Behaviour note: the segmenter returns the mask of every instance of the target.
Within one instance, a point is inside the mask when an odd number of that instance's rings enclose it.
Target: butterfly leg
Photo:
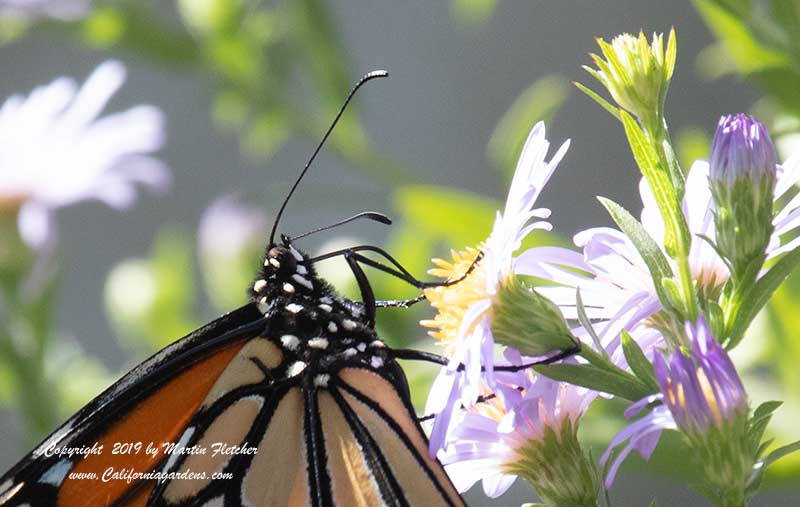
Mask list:
[[[554,355],[540,360],[519,365],[503,365],[493,367],[494,371],[504,371],[515,372],[530,368],[539,365],[544,365],[551,364],[570,357],[580,352],[581,348],[580,342],[576,342],[575,346],[565,350],[561,351]],[[441,365],[445,365],[449,364],[449,359],[438,354],[411,349],[393,349],[394,356],[399,359],[423,361]],[[458,371],[462,371],[465,365],[461,364],[458,367]]]
[[[357,254],[346,250],[343,255],[355,278],[362,296],[362,299],[366,314],[367,323],[370,327],[374,327],[376,312],[376,302],[373,290],[366,275],[361,267],[358,263]]]
[[[426,299],[426,295],[422,294],[414,298],[398,300],[380,300],[376,301],[376,307],[381,308],[393,307],[394,308],[408,308],[417,303]]]
[[[311,259],[312,263],[342,255],[350,254],[359,262],[394,276],[419,289],[449,286],[456,284],[463,280],[472,272],[483,257],[482,253],[478,255],[464,274],[457,278],[449,280],[437,282],[427,282],[418,280],[392,256],[384,250],[378,247],[370,245],[359,245],[353,247],[324,254],[315,258]],[[368,251],[376,253],[386,259],[392,265],[387,265],[377,261],[358,253],[364,251]]]

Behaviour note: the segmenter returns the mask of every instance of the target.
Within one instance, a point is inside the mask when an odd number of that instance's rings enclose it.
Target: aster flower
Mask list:
[[[756,450],[752,448],[748,432],[748,410],[747,397],[740,379],[728,355],[711,334],[705,320],[701,316],[696,325],[686,323],[686,333],[692,343],[688,352],[678,349],[672,353],[668,363],[660,354],[656,355],[654,363],[656,378],[660,389],[659,393],[640,400],[626,411],[626,417],[633,417],[645,407],[660,402],[649,414],[626,428],[614,438],[600,461],[604,463],[609,460],[614,449],[627,440],[627,445],[617,454],[608,472],[606,484],[610,486],[621,463],[632,450],[637,450],[645,459],[649,458],[664,429],[681,431],[706,472],[706,480],[719,491],[731,489],[743,491],[756,457]]]
[[[430,333],[445,346],[450,362],[441,372],[432,389],[428,402],[429,413],[437,414],[431,440],[432,454],[440,446],[450,418],[458,400],[469,406],[477,400],[485,376],[490,385],[494,384],[493,361],[495,340],[492,331],[493,301],[504,283],[517,274],[525,274],[525,267],[514,256],[524,238],[535,229],[550,229],[550,225],[542,220],[550,217],[549,209],[533,209],[534,203],[568,148],[569,141],[565,142],[550,160],[546,160],[549,144],[545,136],[545,125],[540,122],[531,131],[524,146],[514,174],[504,210],[497,213],[491,234],[482,245],[460,252],[454,252],[452,261],[435,260],[438,267],[430,273],[445,278],[456,278],[466,272],[482,251],[483,257],[467,278],[455,285],[425,290],[426,297],[439,312],[433,320],[422,321],[422,325],[438,330]]]
[[[653,34],[652,41],[649,45],[643,31],[637,37],[626,33],[614,38],[610,44],[601,39],[597,39],[602,55],[591,55],[597,69],[584,66],[585,70],[598,80],[609,92],[613,98],[620,106],[638,117],[646,124],[652,124],[662,116],[665,97],[675,66],[676,48],[675,30],[670,32],[665,53],[662,34]]]
[[[459,491],[466,491],[477,481],[482,480],[484,492],[490,497],[495,498],[503,494],[520,475],[530,482],[547,505],[595,505],[598,489],[593,467],[582,451],[577,439],[578,424],[589,404],[597,396],[596,392],[553,381],[526,371],[512,373],[499,371],[494,396],[467,409],[460,410],[455,418],[445,448],[438,456]]]
[[[755,272],[760,268],[773,230],[772,218],[774,189],[776,180],[776,159],[775,148],[764,126],[754,118],[743,114],[725,116],[721,118],[711,146],[710,169],[710,185],[716,207],[715,220],[718,249],[731,263],[738,274],[746,272],[752,263],[757,263]]]
[[[559,286],[538,288],[540,292],[559,305],[567,319],[577,318],[574,288],[580,288],[589,318],[615,320],[625,323],[621,326],[631,331],[642,324],[666,327],[674,324],[659,318],[662,307],[646,264],[631,241],[622,232],[611,228],[602,227],[584,230],[575,235],[574,242],[582,251],[582,255],[567,249],[558,247],[543,247],[532,249],[522,255],[528,262],[529,274],[556,282]],[[711,245],[699,236],[704,236],[714,242],[716,237],[714,222],[715,208],[710,189],[708,161],[698,160],[692,166],[687,176],[682,209],[693,239],[690,247],[688,260],[692,277],[710,300],[714,299],[731,276],[728,266]],[[766,251],[766,260],[770,260],[798,246],[800,238],[795,238],[781,245],[782,238],[793,233],[800,225],[800,196],[792,190],[800,180],[800,156],[794,156],[776,168],[776,184],[772,196],[777,212],[772,220],[773,228]],[[641,223],[663,250],[664,222],[646,179],[640,181],[640,194],[643,205]],[[678,327],[676,335],[682,334]]]
[[[16,95],[9,98],[0,106],[0,201],[5,209],[17,212],[20,234],[31,247],[41,247],[54,237],[53,210],[86,200],[97,199],[116,209],[125,209],[135,201],[135,183],[162,190],[169,182],[169,172],[164,164],[150,155],[164,143],[164,122],[162,113],[154,106],[142,105],[121,112],[99,117],[102,110],[125,80],[125,67],[119,62],[109,61],[99,65],[80,88],[72,79],[62,77],[45,86],[36,88],[26,97]]]
[[[87,15],[91,4],[91,0],[0,0],[0,16],[6,16],[27,21],[39,18],[46,17],[52,18],[63,21],[69,21],[79,19]]]

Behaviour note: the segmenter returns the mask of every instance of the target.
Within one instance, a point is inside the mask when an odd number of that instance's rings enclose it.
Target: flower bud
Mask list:
[[[601,39],[597,41],[603,57],[593,54],[591,56],[598,68],[583,67],[587,71],[605,86],[618,105],[636,116],[647,125],[655,123],[663,114],[663,107],[666,94],[675,65],[676,45],[674,29],[669,36],[666,53],[663,44],[663,34],[653,34],[652,42],[648,44],[646,37],[641,31],[637,37],[629,34],[623,34],[614,38],[610,44]]]
[[[572,334],[559,308],[551,301],[537,292],[516,276],[511,276],[499,286],[493,305],[494,312],[491,327],[496,342],[516,349],[522,354],[528,356],[541,356],[557,351],[568,350],[576,346],[577,341]]]
[[[655,374],[663,396],[663,403],[669,410],[678,428],[686,437],[703,468],[707,483],[720,491],[743,491],[756,459],[756,450],[752,446],[749,434],[747,395],[736,370],[727,353],[712,336],[705,320],[701,318],[696,325],[687,324],[686,333],[691,339],[690,351],[677,350],[673,352],[668,365],[661,355],[656,355],[654,365]]]
[[[776,178],[776,155],[774,146],[764,126],[754,118],[743,114],[725,116],[721,118],[712,143],[709,174],[710,186],[716,207],[715,220],[717,248],[733,265],[735,273],[739,273],[754,261],[758,260],[760,266],[773,231],[773,196]]]
[[[597,494],[599,490],[599,480],[590,459],[583,451],[577,437],[578,424],[566,417],[558,427],[544,426],[540,439],[528,439],[515,449],[516,460],[504,465],[504,473],[522,476],[530,483],[541,498],[544,506],[553,507],[565,506],[588,507],[597,505]]]

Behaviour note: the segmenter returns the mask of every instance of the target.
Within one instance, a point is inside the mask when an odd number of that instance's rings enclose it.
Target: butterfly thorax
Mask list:
[[[286,377],[295,377],[301,373],[318,387],[324,387],[330,374],[348,365],[363,365],[379,370],[389,361],[387,348],[364,318],[365,312],[362,304],[339,296],[327,282],[317,276],[309,257],[300,252],[286,240],[283,245],[272,245],[267,249],[262,266],[251,291],[251,298],[267,321],[269,338],[282,349],[286,359]]]

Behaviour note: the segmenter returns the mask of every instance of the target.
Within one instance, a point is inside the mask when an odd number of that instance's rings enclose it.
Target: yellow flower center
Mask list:
[[[487,297],[485,268],[479,262],[466,278],[451,286],[430,288],[424,291],[426,298],[437,311],[436,316],[431,320],[424,320],[420,322],[422,326],[433,329],[428,333],[447,347],[447,354],[449,355],[457,340],[460,327],[466,310],[474,303]],[[430,275],[449,280],[458,279],[468,271],[480,253],[480,248],[468,248],[464,251],[452,251],[452,261],[440,259],[433,259],[436,268],[429,270]]]

